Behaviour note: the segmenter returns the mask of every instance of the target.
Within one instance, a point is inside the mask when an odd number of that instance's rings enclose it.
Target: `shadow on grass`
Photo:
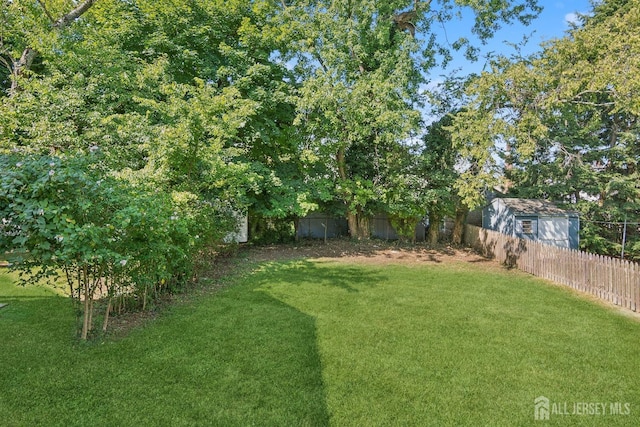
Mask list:
[[[0,301],[8,303],[11,302],[27,301],[32,300],[47,299],[58,298],[69,302],[69,298],[65,298],[65,297],[53,294],[39,295],[28,295],[22,296],[12,295],[6,296],[0,294]]]
[[[297,425],[326,426],[329,418],[325,401],[321,362],[317,346],[316,326],[313,318],[262,292],[254,292],[257,286],[245,282],[189,307],[180,307],[133,339],[126,340],[118,351],[133,357],[129,372],[141,380],[132,384],[130,378],[113,371],[118,379],[116,396],[111,393],[109,407],[115,409],[103,415],[111,424],[160,424],[172,419],[172,424],[237,426],[246,425]],[[123,403],[123,394],[135,399],[137,408],[123,417],[118,409]],[[102,395],[106,390],[95,390],[95,397]]]
[[[363,288],[369,288],[383,280],[387,280],[386,276],[379,271],[370,269],[366,270],[359,267],[353,267],[345,265],[337,265],[324,261],[297,260],[295,261],[270,263],[263,266],[261,270],[262,279],[259,284],[272,282],[285,283],[293,285],[312,284],[338,288],[351,293],[357,293]]]
[[[473,264],[480,263],[491,263],[495,262],[493,259],[489,258],[474,258],[476,259],[471,259],[466,262],[468,262]]]
[[[57,425],[207,425],[234,426],[256,425],[273,426],[293,425],[326,426],[329,422],[314,318],[262,292],[254,292],[257,285],[245,281],[211,297],[173,308],[155,321],[119,340],[76,345],[72,337],[74,320],[69,300],[62,297],[14,296],[7,298],[12,304],[0,312],[0,339],[3,343],[0,361],[4,375],[0,375],[0,408],[4,419],[18,425],[48,425],[53,419]]]

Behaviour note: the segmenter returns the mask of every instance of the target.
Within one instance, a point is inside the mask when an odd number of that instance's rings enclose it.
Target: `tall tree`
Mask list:
[[[466,159],[461,156],[461,152],[453,143],[450,129],[457,112],[453,112],[445,115],[442,119],[431,124],[427,129],[424,138],[424,147],[421,157],[423,167],[422,171],[429,183],[425,196],[427,202],[426,207],[429,219],[429,232],[428,241],[432,244],[437,243],[440,223],[446,217],[453,217],[454,223],[452,242],[459,245],[462,241],[463,228],[468,208],[456,190],[455,186],[463,169],[463,164]]]
[[[473,31],[483,40],[490,37],[502,22],[518,19],[524,22],[530,21],[538,9],[534,0],[518,3],[509,1],[497,2],[442,1],[437,3],[401,0],[389,1],[367,0],[357,2],[346,1],[303,0],[288,4],[283,2],[282,20],[294,25],[295,42],[289,52],[295,60],[297,78],[300,83],[298,103],[298,123],[304,128],[306,136],[327,163],[335,181],[335,195],[343,204],[352,237],[363,238],[369,235],[368,220],[381,198],[381,189],[390,172],[384,170],[402,142],[419,130],[420,88],[438,53],[446,55],[450,47],[434,38],[432,26],[454,18],[456,13],[467,6],[476,16]],[[474,51],[467,40],[458,40],[452,47],[457,48],[468,47],[467,52],[471,57]]]
[[[266,2],[227,1],[207,2],[133,1],[103,0],[74,11],[75,21],[71,24],[66,14],[62,20],[66,26],[51,27],[50,18],[66,3],[42,2],[10,2],[5,18],[12,25],[3,46],[14,46],[11,53],[24,50],[31,39],[48,41],[38,46],[38,66],[20,78],[21,92],[3,100],[0,143],[4,148],[61,153],[67,151],[101,149],[115,170],[134,172],[175,189],[189,188],[193,192],[206,191],[229,199],[226,189],[236,188],[234,196],[240,206],[250,203],[239,186],[252,188],[248,173],[252,159],[246,152],[271,140],[272,147],[292,134],[287,130],[293,119],[293,108],[287,100],[289,88],[285,67],[270,60],[279,42],[273,31],[263,31],[270,10]],[[228,180],[222,179],[223,170],[230,175]]]
[[[76,272],[85,292],[85,317],[83,339],[90,332],[92,295],[98,283],[109,283],[109,296],[135,291],[142,302],[158,288],[169,288],[189,280],[201,250],[218,243],[234,228],[231,211],[245,208],[251,201],[250,194],[261,192],[259,170],[248,153],[257,142],[284,140],[293,118],[285,67],[270,60],[279,37],[270,30],[263,31],[271,10],[268,2],[226,1],[203,2],[100,0],[76,16],[60,12],[65,6],[86,4],[69,1],[15,1],[2,2],[1,60],[8,65],[3,83],[6,96],[0,97],[0,159],[3,183],[0,193],[0,249],[31,256],[16,259],[13,265],[31,272],[36,265],[44,272]],[[15,64],[28,48],[38,52],[35,60]],[[64,16],[58,25],[55,16]]]
[[[583,212],[582,246],[593,251],[611,254],[619,253],[621,241],[620,224],[627,218],[640,218],[640,191],[638,171],[639,148],[638,115],[640,111],[640,63],[635,59],[640,52],[638,0],[625,2],[605,1],[596,8],[593,18],[586,18],[584,26],[573,30],[565,37],[548,43],[542,52],[524,60],[501,58],[493,63],[492,71],[482,75],[469,86],[472,100],[467,111],[459,115],[454,126],[454,138],[459,142],[501,152],[504,164],[508,166],[506,176],[514,185],[514,192],[525,196],[549,198],[571,204]]]

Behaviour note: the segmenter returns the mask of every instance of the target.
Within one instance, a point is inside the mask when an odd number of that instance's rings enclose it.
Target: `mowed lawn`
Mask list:
[[[359,263],[320,259],[265,263],[234,279],[223,290],[181,303],[122,338],[109,338],[82,344],[75,339],[75,314],[68,300],[37,287],[15,288],[5,275],[0,277],[0,301],[10,305],[0,310],[0,426],[67,425],[362,426],[402,426],[640,425],[640,322],[523,273],[488,267],[482,263],[445,262],[410,265]],[[550,400],[550,420],[534,420],[534,400],[541,395]],[[612,406],[629,414],[612,414]],[[584,414],[572,414],[575,405]]]

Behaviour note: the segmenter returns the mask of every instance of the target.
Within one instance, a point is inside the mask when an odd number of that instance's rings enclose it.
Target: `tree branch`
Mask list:
[[[18,79],[25,71],[29,70],[34,60],[37,55],[37,51],[27,46],[24,50],[21,56],[18,60],[13,62],[12,73],[13,77],[9,94],[13,95],[19,90]]]
[[[60,18],[54,23],[53,27],[60,29],[65,27],[69,24],[74,21],[78,18],[94,5],[96,0],[86,0],[80,4],[74,9]]]
[[[11,63],[7,60],[1,55],[0,56],[0,64],[6,68],[10,72],[12,71],[12,67]]]
[[[51,15],[47,9],[43,0],[37,0],[38,4],[40,4],[46,15],[48,17],[52,24],[55,24],[55,20]]]
[[[322,69],[327,73],[328,73],[328,69],[318,52],[313,52],[312,55],[319,63]]]
[[[4,30],[0,35],[0,63],[6,67],[9,73],[12,73],[13,69],[12,64],[13,66],[13,58],[9,49],[5,47],[4,40]]]
[[[36,50],[30,47],[26,47],[21,55],[20,59],[13,61],[13,66],[11,71],[12,77],[11,87],[9,92],[10,96],[14,95],[20,88],[18,83],[19,77],[29,70],[35,58],[38,54]],[[57,20],[54,20],[46,8],[43,0],[37,0],[38,4],[40,4],[48,18],[51,20],[53,28],[58,29],[63,29],[78,18],[94,5],[97,0],[86,0],[80,4],[74,9]]]
[[[593,102],[574,100],[563,100],[566,102],[572,103],[574,104],[592,106],[596,107],[615,106],[616,102],[615,101],[607,102]]]

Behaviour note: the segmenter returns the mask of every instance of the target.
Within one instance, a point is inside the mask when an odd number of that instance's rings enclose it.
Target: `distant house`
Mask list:
[[[545,200],[512,198],[495,198],[482,211],[482,227],[516,237],[528,239],[555,246],[574,249],[579,248],[579,216],[577,212],[561,209],[554,204]]]

